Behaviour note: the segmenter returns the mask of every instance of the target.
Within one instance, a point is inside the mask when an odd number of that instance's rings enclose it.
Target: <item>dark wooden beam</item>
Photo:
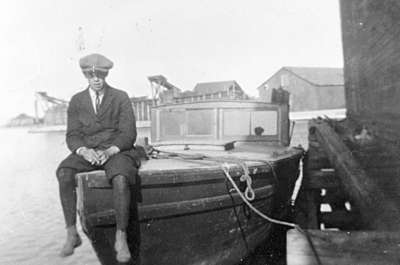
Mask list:
[[[324,149],[332,166],[335,170],[336,174],[340,179],[345,190],[355,204],[356,208],[360,210],[361,220],[366,229],[391,230],[400,228],[400,213],[393,201],[387,199],[381,194],[385,191],[380,190],[374,182],[366,173],[353,156],[351,152],[341,140],[338,134],[330,127],[328,123],[322,120],[314,120],[310,122],[310,126],[316,129],[310,131],[314,132],[319,142]]]

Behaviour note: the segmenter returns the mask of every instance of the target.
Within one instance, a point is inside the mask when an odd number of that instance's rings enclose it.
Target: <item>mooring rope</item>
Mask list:
[[[226,177],[231,183],[234,188],[239,195],[242,200],[248,207],[262,218],[272,223],[285,226],[291,227],[297,230],[301,233],[305,235],[307,241],[310,246],[313,253],[316,259],[318,265],[322,265],[322,263],[317,252],[309,234],[306,230],[304,230],[298,225],[297,224],[284,221],[272,218],[266,215],[253,206],[246,198],[240,190],[230,175],[229,170],[229,165],[228,163],[224,163],[223,165],[222,163],[222,168]]]
[[[287,222],[278,220],[270,217],[264,214],[254,207],[244,195],[240,190],[234,181],[229,172],[230,167],[228,163],[225,163],[221,165],[221,166],[227,179],[229,180],[236,191],[246,205],[257,214],[264,219],[272,223],[274,223],[294,228],[298,225],[291,223]]]
[[[225,179],[225,184],[227,193],[230,197],[232,205],[232,208],[235,215],[236,221],[238,225],[238,227],[241,233],[242,239],[245,245],[247,251],[251,251],[250,250],[246,237],[246,235],[240,221],[239,215],[236,209],[235,205],[235,201],[229,189],[228,185],[228,181],[226,180]]]

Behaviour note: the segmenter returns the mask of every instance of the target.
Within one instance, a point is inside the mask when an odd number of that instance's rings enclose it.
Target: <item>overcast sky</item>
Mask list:
[[[0,3],[0,32],[2,40],[0,44],[0,66],[2,81],[0,105],[0,123],[22,112],[34,115],[34,91],[46,91],[51,96],[68,99],[75,93],[86,86],[86,81],[80,71],[78,64],[79,58],[93,52],[102,53],[114,62],[114,67],[109,74],[108,81],[112,86],[126,90],[130,96],[152,95],[146,76],[162,74],[173,84],[184,90],[192,89],[198,82],[236,80],[247,93],[257,95],[256,88],[282,66],[315,66],[342,67],[343,63],[338,0],[258,0],[247,1],[231,0],[90,0],[81,1],[75,0],[62,1],[46,0],[7,0]]]

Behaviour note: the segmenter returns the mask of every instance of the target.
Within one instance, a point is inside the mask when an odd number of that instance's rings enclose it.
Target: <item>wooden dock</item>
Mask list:
[[[354,265],[358,264],[367,265],[396,265],[400,264],[400,232],[368,231],[332,231],[308,230],[308,233],[313,243],[315,253],[312,249],[305,235],[294,229],[287,232],[287,253],[291,253],[287,257],[287,265],[334,265],[343,264]]]
[[[400,216],[400,110],[399,106],[400,94],[400,77],[399,73],[400,57],[399,49],[400,35],[400,6],[396,0],[368,0],[358,1],[340,0],[340,9],[344,70],[346,113],[346,120],[334,121],[327,119],[320,119],[312,121],[309,126],[309,147],[305,163],[303,185],[298,197],[296,211],[298,224],[309,232],[315,251],[310,252],[310,240],[304,240],[304,235],[292,231],[287,234],[287,265],[312,264],[355,264],[359,265],[382,264],[400,264],[399,250]],[[314,257],[320,257],[319,262]],[[338,231],[327,231],[333,229]]]
[[[309,147],[304,160],[304,173],[302,185],[296,205],[296,221],[310,236],[308,241],[305,234],[293,229],[287,233],[287,265],[324,264],[400,264],[400,214],[398,206],[398,196],[393,195],[397,189],[396,181],[388,181],[394,178],[394,171],[383,172],[381,167],[395,166],[399,163],[392,158],[396,156],[390,153],[390,149],[381,142],[374,139],[360,139],[360,131],[355,131],[348,121],[334,121],[327,119],[314,119],[309,122]],[[316,250],[312,250],[311,243]],[[315,256],[319,256],[319,262]]]

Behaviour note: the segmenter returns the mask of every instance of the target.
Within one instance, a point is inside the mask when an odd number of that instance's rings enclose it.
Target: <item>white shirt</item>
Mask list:
[[[94,109],[94,111],[97,115],[96,108],[96,93],[93,89],[89,88],[90,98],[91,96],[92,105]],[[104,96],[104,88],[100,93],[99,97],[100,99],[100,105]]]
[[[89,92],[92,103],[93,108],[95,113],[97,114],[96,109],[96,93],[93,89],[89,88]],[[100,105],[104,96],[104,90],[102,90],[99,95],[100,103]],[[79,154],[79,153],[83,147],[79,147],[76,151],[77,154]],[[118,151],[119,153],[119,148]]]

